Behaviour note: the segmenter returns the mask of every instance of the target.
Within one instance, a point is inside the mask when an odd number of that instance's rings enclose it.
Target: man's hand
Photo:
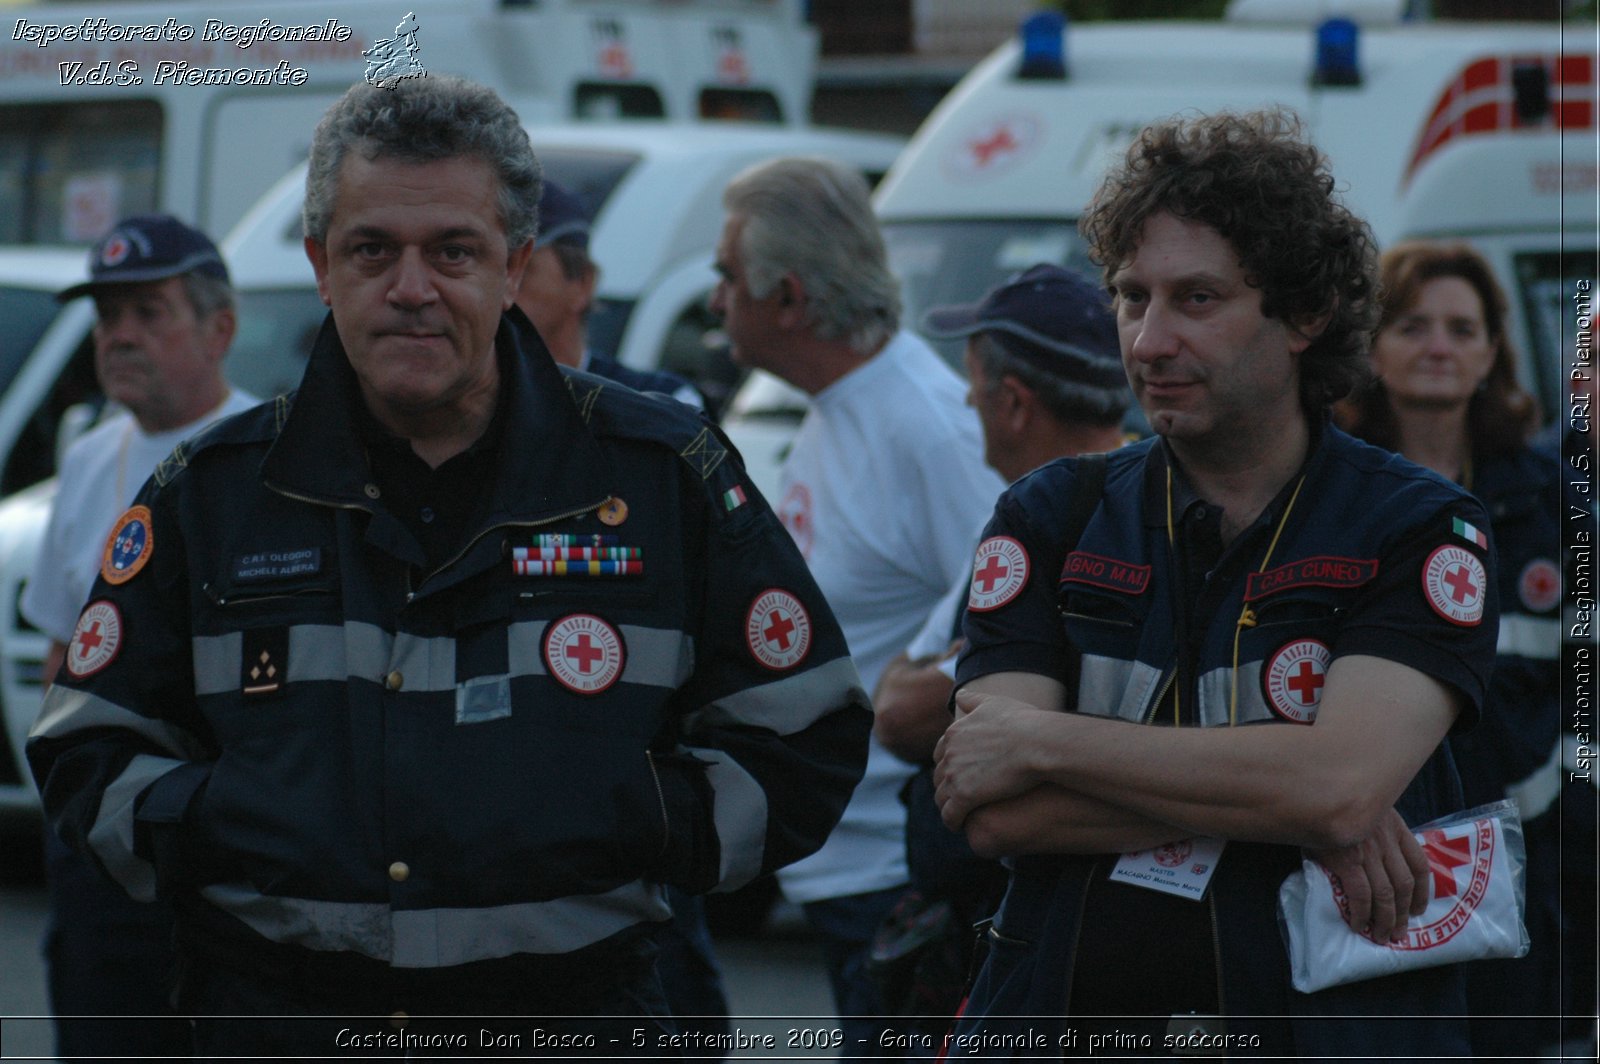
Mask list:
[[[1391,808],[1380,820],[1374,832],[1357,845],[1311,852],[1311,856],[1335,876],[1348,902],[1346,918],[1352,929],[1378,943],[1403,940],[1409,917],[1419,915],[1427,908],[1431,891],[1428,859],[1423,849],[1398,813]]]
[[[936,799],[946,826],[960,831],[968,813],[980,806],[1026,793],[1039,783],[1030,759],[1048,725],[1062,721],[1062,714],[1044,711],[1017,699],[963,689],[956,696],[957,717],[934,748]]]
[[[905,761],[917,763],[931,758],[937,742],[952,720],[948,704],[953,682],[940,668],[941,664],[958,654],[965,640],[957,639],[950,643],[943,653],[913,660],[901,653],[885,668],[872,699],[874,710],[874,735],[890,751]]]

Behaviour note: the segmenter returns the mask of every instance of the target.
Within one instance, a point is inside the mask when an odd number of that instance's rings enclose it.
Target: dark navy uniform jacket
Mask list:
[[[1462,695],[1461,728],[1475,721],[1493,661],[1497,608],[1485,512],[1468,494],[1422,468],[1327,426],[1316,436],[1299,485],[1292,480],[1257,521],[1230,544],[1192,602],[1179,602],[1167,529],[1168,451],[1155,439],[1110,453],[1103,499],[1073,551],[1059,541],[1077,462],[1063,459],[1030,474],[1002,495],[984,541],[1008,536],[1026,552],[1027,583],[1008,600],[976,582],[964,625],[969,646],[958,667],[958,685],[997,672],[1022,671],[1060,679],[1074,711],[1148,724],[1159,709],[1169,725],[1176,686],[1182,726],[1304,727],[1314,722],[1326,670],[1333,659],[1356,653],[1399,661],[1443,682]],[[1302,994],[1293,991],[1276,917],[1277,888],[1303,859],[1298,847],[1229,841],[1206,892],[1223,1010],[1231,1033],[1262,1032],[1266,1048],[1304,1052],[1389,1055],[1413,1043],[1395,1026],[1354,1021],[1339,1027],[1291,1031],[1278,1016],[1446,1015],[1462,1011],[1460,972],[1449,967]],[[1016,858],[1008,892],[989,935],[990,954],[977,980],[961,1030],[971,1034],[1007,1030],[1008,1016],[1058,1017],[1043,1030],[1060,1028],[1069,998],[1084,895],[1091,877],[1108,875],[1117,855],[1050,855]],[[1419,824],[1461,807],[1459,780],[1443,743],[1397,803],[1408,823]],[[1466,1045],[1463,1031],[1447,1020],[1432,1033],[1409,1027],[1435,1054]],[[1175,476],[1175,523],[1181,518],[1182,476]],[[1162,957],[1138,957],[1129,964],[1158,966]],[[1248,605],[1249,623],[1235,624]]]
[[[798,552],[717,431],[688,407],[557,368],[535,338],[503,321],[497,341],[503,386],[503,450],[495,481],[457,551],[435,571],[373,482],[352,416],[358,386],[329,318],[299,392],[218,425],[168,458],[122,523],[136,534],[98,584],[28,748],[51,823],[137,897],[173,895],[188,935],[256,938],[426,970],[515,955],[564,955],[629,936],[670,914],[660,883],[698,891],[734,887],[820,847],[864,769],[870,712],[840,631]],[[515,574],[516,551],[545,535],[612,536],[640,553],[642,575],[535,577]],[[598,509],[614,498],[627,504],[621,523],[604,523]]]

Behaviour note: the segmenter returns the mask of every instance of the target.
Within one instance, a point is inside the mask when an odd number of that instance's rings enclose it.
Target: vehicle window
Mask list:
[[[34,412],[22,429],[5,460],[5,466],[0,478],[0,495],[8,495],[54,475],[56,463],[56,441],[62,417],[70,407],[85,402],[97,411],[105,402],[95,377],[92,336],[85,335],[43,402]]]
[[[35,345],[62,308],[51,292],[25,288],[0,286],[0,322],[5,322],[5,328],[0,331],[0,392],[8,386]]]
[[[707,414],[719,421],[728,402],[746,375],[746,371],[733,362],[718,318],[711,314],[706,305],[709,293],[702,293],[680,315],[667,332],[660,358],[660,367],[692,381],[705,398]]]
[[[772,92],[765,90],[718,88],[703,88],[699,95],[699,116],[704,119],[775,123],[782,122],[782,108],[777,98]]]
[[[587,339],[590,350],[604,357],[615,358],[620,346],[620,341],[636,304],[634,300],[597,297],[591,309],[587,324]]]
[[[163,124],[162,107],[153,100],[105,101],[93,107],[34,104],[0,106],[0,243],[90,243],[106,233],[120,217],[155,211]]]
[[[314,289],[308,287],[277,290],[249,290],[236,292],[238,307],[238,329],[226,360],[227,376],[236,386],[263,399],[291,391],[298,387],[313,344],[327,312]]]
[[[665,116],[665,106],[660,94],[654,86],[641,84],[583,82],[576,85],[574,93],[574,113],[582,120],[605,120],[623,118],[656,118]]]
[[[900,281],[903,300],[902,320],[909,328],[918,329],[924,312],[936,305],[975,302],[1003,279],[1043,261],[1079,271],[1094,279],[1100,275],[1072,221],[1061,219],[959,219],[955,220],[885,222],[883,230],[890,266]],[[962,341],[930,341],[943,358],[962,372]]]
[[[1583,251],[1527,253],[1514,256],[1517,291],[1532,333],[1534,350],[1530,352],[1538,398],[1548,420],[1556,419],[1568,404],[1567,379],[1575,347],[1575,334],[1580,280],[1586,282],[1587,304],[1591,309],[1597,297],[1596,251]]]
[[[578,197],[592,218],[596,217],[623,178],[640,162],[640,155],[630,152],[568,148],[542,148],[535,143],[535,151],[540,161],[545,177],[554,180]]]

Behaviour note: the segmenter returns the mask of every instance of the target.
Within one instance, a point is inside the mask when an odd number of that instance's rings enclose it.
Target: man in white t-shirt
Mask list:
[[[920,338],[899,328],[900,298],[862,176],[845,166],[818,159],[779,159],[736,175],[723,196],[727,215],[715,262],[721,278],[710,307],[723,317],[735,362],[771,372],[809,394],[812,402],[784,466],[776,507],[839,619],[865,687],[870,691],[890,659],[905,647],[946,589],[966,570],[975,540],[1003,483],[984,465],[980,425],[964,401],[966,385]],[[824,936],[845,1056],[878,1054],[878,1026],[860,1018],[885,1012],[865,968],[872,934],[909,884],[904,849],[905,810],[897,794],[913,768],[873,742],[866,774],[823,850],[779,872],[780,885]]]
[[[126,510],[153,470],[182,441],[218,418],[250,408],[257,400],[229,387],[221,368],[236,327],[232,289],[220,252],[206,235],[165,214],[124,218],[90,251],[89,280],[61,292],[58,299],[92,296],[98,314],[93,334],[96,375],[108,401],[122,408],[69,447],[62,461],[48,528],[20,604],[24,617],[52,641],[42,672],[47,685],[56,675],[82,609],[109,553],[113,522]],[[120,1019],[57,1019],[57,1053],[63,1057],[124,1055],[155,1058],[190,1055],[188,1025],[177,1019],[139,1019],[171,1015],[165,996],[173,963],[171,916],[164,906],[138,903],[47,831],[48,878],[52,910],[45,948],[52,1008],[56,1017],[116,1017]]]

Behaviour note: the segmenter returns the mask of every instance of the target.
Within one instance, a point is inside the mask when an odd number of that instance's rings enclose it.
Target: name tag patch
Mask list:
[[[1329,556],[1315,556],[1289,563],[1264,572],[1252,573],[1247,580],[1245,602],[1254,601],[1269,595],[1292,588],[1311,586],[1338,588],[1359,587],[1372,580],[1377,574],[1378,566],[1376,559],[1353,559]]]
[[[321,547],[304,548],[256,552],[238,556],[234,559],[231,569],[232,579],[238,583],[245,583],[269,581],[319,573],[322,568]]]
[[[1076,551],[1068,555],[1060,577],[1061,583],[1074,582],[1133,595],[1142,594],[1147,588],[1151,574],[1151,566],[1133,564],[1080,551]]]

